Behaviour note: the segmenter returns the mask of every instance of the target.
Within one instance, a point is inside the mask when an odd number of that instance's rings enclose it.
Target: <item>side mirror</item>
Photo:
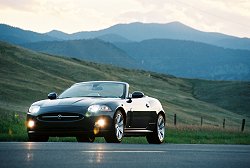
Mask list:
[[[132,94],[129,93],[127,103],[131,103],[132,101]]]
[[[57,97],[57,93],[56,92],[52,92],[48,94],[48,98],[51,100],[58,98]]]
[[[139,91],[136,91],[132,93],[132,98],[140,98],[144,97],[144,93]]]

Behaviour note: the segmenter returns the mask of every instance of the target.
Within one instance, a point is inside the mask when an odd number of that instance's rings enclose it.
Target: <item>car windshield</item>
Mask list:
[[[114,98],[123,98],[125,94],[125,84],[121,83],[103,82],[90,82],[88,83],[82,83],[76,84],[72,86],[63,92],[58,98],[62,98],[81,97],[95,97]]]

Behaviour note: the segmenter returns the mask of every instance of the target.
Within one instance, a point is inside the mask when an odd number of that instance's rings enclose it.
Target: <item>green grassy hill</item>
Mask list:
[[[120,67],[132,68],[137,67],[141,69],[142,69],[142,65],[138,63],[137,62],[134,58],[128,55],[122,50],[111,43],[102,41],[103,40],[95,39],[89,39],[87,40],[80,40],[58,41],[49,41],[51,42],[46,41],[31,43],[22,44],[20,45],[24,47],[35,51],[66,57],[71,57],[83,60],[99,63],[119,66]]]
[[[199,125],[201,116],[202,116],[204,125],[213,126],[221,126],[224,118],[226,118],[226,126],[235,126],[240,129],[241,120],[245,118],[249,127],[250,123],[249,121],[250,99],[250,82],[219,82],[183,79],[165,75],[142,71],[132,70],[82,61],[75,59],[58,57],[39,53],[28,50],[15,46],[0,42],[0,122],[0,133],[15,133],[20,131],[20,127],[25,130],[23,121],[26,113],[31,103],[38,100],[47,98],[47,94],[52,91],[60,92],[76,82],[94,80],[112,80],[129,82],[132,90],[141,90],[147,95],[158,98],[162,103],[167,114],[167,121],[168,125],[173,125],[173,115],[177,113],[177,124]]]

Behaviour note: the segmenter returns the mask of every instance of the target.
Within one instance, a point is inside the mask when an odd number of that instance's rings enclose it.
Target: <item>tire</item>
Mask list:
[[[146,137],[146,138],[148,142],[148,143],[153,144],[160,144],[164,142],[165,130],[165,120],[162,114],[159,114],[157,118],[155,127],[153,131],[153,133],[148,134]]]
[[[76,138],[78,142],[86,142],[93,143],[95,139],[95,136],[93,135],[89,135],[87,136],[77,136]]]
[[[31,134],[28,134],[28,141],[31,142],[47,142],[49,138],[48,136],[44,136]]]
[[[122,113],[118,110],[115,114],[113,120],[112,126],[112,130],[104,136],[104,138],[107,143],[120,143],[122,141],[124,134],[124,117]]]

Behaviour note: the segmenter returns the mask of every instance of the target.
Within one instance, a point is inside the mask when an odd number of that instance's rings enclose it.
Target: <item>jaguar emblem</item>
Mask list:
[[[61,120],[62,116],[60,113],[58,116],[58,120]]]

